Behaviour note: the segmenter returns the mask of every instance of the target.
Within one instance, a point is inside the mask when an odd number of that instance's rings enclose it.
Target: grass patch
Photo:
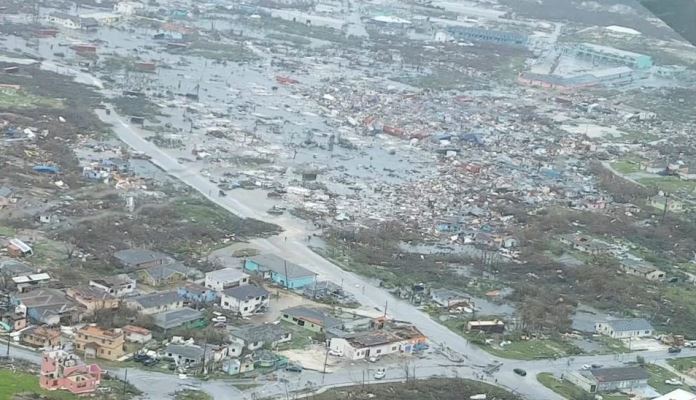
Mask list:
[[[21,372],[14,372],[4,369],[0,369],[0,400],[10,400],[19,394],[30,394],[43,396],[42,398],[54,400],[73,399],[79,398],[66,391],[47,391],[40,388],[38,377],[32,374]]]
[[[667,177],[644,178],[637,179],[639,183],[649,187],[653,187],[668,192],[686,192],[690,193],[696,191],[696,181],[687,181],[679,179],[678,177],[666,176]]]
[[[369,387],[356,386],[333,389],[312,397],[317,400],[340,400],[372,398],[382,400],[455,400],[468,399],[471,395],[486,394],[488,399],[507,400],[519,400],[519,397],[501,388],[484,383],[465,379],[445,379],[439,378],[435,379],[420,380],[416,383],[390,383],[369,385]]]
[[[689,388],[683,385],[682,386],[672,385],[666,384],[665,381],[671,379],[680,379],[677,375],[657,365],[651,364],[645,367],[650,374],[650,378],[648,380],[648,384],[655,389],[658,393],[664,394],[672,391],[676,389],[681,388],[685,390],[689,390]]]
[[[0,226],[0,236],[4,236],[9,237],[14,236],[16,232],[14,228],[5,226]]]
[[[571,383],[564,380],[560,380],[551,373],[541,373],[537,375],[537,379],[541,384],[567,399],[572,400],[589,399],[592,395],[579,387]]]
[[[582,353],[581,349],[570,343],[558,340],[550,339],[515,340],[511,343],[503,347],[497,345],[501,340],[496,339],[493,345],[486,344],[485,340],[489,337],[483,334],[473,333],[465,331],[467,321],[450,319],[440,322],[453,331],[468,339],[473,343],[477,345],[484,350],[494,355],[505,358],[523,360],[529,360],[555,358],[580,354]]]
[[[686,357],[682,358],[667,359],[667,363],[678,371],[686,373],[688,371],[696,367],[696,357]]]
[[[293,324],[281,320],[281,326],[286,330],[292,333],[292,339],[289,341],[284,343],[280,343],[276,349],[280,351],[294,349],[303,349],[312,344],[313,340],[317,340],[318,338],[316,333]]]
[[[28,93],[22,90],[0,89],[0,108],[7,109],[17,109],[40,108],[62,108],[63,104],[61,100],[39,96]]]
[[[611,163],[611,167],[618,172],[624,174],[628,174],[635,173],[640,171],[639,165],[633,162],[623,160]]]
[[[186,389],[184,390],[176,391],[174,399],[177,400],[211,400],[214,398],[203,391]]]

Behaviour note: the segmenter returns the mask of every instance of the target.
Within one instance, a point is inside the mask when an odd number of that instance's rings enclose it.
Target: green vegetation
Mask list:
[[[78,397],[65,391],[47,391],[40,388],[38,378],[36,375],[23,372],[15,372],[5,369],[0,369],[0,400],[11,400],[15,395],[22,394],[32,394],[46,396],[43,398],[54,400],[58,400],[77,399]]]
[[[214,398],[203,391],[186,389],[184,390],[176,391],[174,399],[177,400],[211,400]]]
[[[658,393],[664,394],[679,388],[683,389],[688,390],[689,388],[685,386],[671,385],[665,383],[666,380],[675,379],[680,380],[677,375],[657,365],[653,364],[650,364],[645,366],[651,377],[648,380],[648,384],[655,389]]]
[[[41,108],[62,108],[63,104],[61,100],[31,94],[24,91],[25,90],[0,89],[0,108],[5,109],[18,109]]]
[[[546,387],[552,390],[567,399],[572,400],[581,400],[592,399],[593,396],[579,387],[567,381],[558,379],[551,373],[541,373],[537,375],[537,380]]]
[[[306,348],[311,344],[313,340],[320,340],[322,335],[299,326],[285,321],[280,321],[283,328],[292,333],[292,337],[290,341],[278,345],[277,350],[301,349]]]
[[[517,396],[500,388],[480,382],[463,379],[428,379],[415,382],[375,384],[367,387],[357,386],[333,389],[312,397],[317,400],[352,400],[372,398],[382,400],[455,400],[468,399],[471,395],[486,394],[488,399],[507,400],[519,400]]]
[[[522,340],[517,338],[507,337],[500,339],[496,339],[492,345],[486,344],[485,340],[491,336],[480,333],[474,333],[466,332],[466,321],[460,320],[447,320],[441,323],[450,329],[466,338],[486,351],[494,355],[505,358],[524,360],[530,360],[548,358],[555,358],[579,354],[583,353],[580,349],[571,343],[565,341],[553,339],[536,339]],[[499,346],[500,341],[509,339],[511,343],[504,346]]]
[[[198,40],[191,43],[190,47],[186,49],[170,49],[169,52],[179,53],[207,58],[213,60],[223,62],[246,62],[255,60],[258,58],[255,53],[246,47],[242,41],[231,43],[216,42],[204,40]]]
[[[667,363],[678,371],[686,373],[691,370],[696,368],[696,357],[686,357],[682,358],[667,359]]]
[[[625,174],[635,173],[640,171],[640,166],[636,163],[631,161],[622,160],[610,164],[612,168],[620,173]]]
[[[668,192],[681,192],[679,191],[693,192],[696,188],[696,181],[691,181],[681,180],[680,178],[671,176],[664,176],[666,177],[641,178],[637,181],[646,186],[656,188]]]
[[[311,44],[311,40],[299,36],[287,34],[271,33],[266,34],[266,38],[276,40],[289,42],[299,46],[307,46]]]
[[[594,395],[587,392],[581,388],[565,380],[560,380],[551,373],[541,373],[537,375],[537,380],[545,386],[550,389],[569,400],[594,400]],[[630,400],[628,396],[620,394],[603,394],[602,397],[606,400]]]
[[[16,231],[15,230],[14,228],[6,226],[0,226],[0,236],[11,237],[9,236],[14,236]]]
[[[119,113],[125,116],[145,116],[150,122],[157,122],[156,116],[162,114],[159,106],[151,101],[143,97],[121,96],[110,100],[110,101]]]

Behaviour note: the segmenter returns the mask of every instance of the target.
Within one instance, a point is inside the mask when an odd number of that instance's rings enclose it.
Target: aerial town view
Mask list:
[[[682,0],[293,0],[0,0],[0,400],[49,399],[125,399],[514,400],[696,400],[696,47],[696,1]],[[683,18],[687,27],[671,26]]]

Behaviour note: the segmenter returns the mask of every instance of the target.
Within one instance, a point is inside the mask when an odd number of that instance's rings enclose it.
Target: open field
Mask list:
[[[22,91],[4,90],[0,89],[0,109],[41,108],[60,108],[64,104],[59,100],[35,95]]]

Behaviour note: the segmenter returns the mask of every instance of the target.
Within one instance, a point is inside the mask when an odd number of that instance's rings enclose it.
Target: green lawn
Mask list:
[[[541,373],[537,375],[537,380],[546,387],[550,389],[569,400],[589,400],[594,398],[594,396],[575,385],[567,381],[558,379],[551,373]],[[619,394],[603,394],[602,396],[604,400],[629,400],[629,397]]]
[[[0,226],[0,236],[10,237],[15,235],[15,229],[11,227],[4,226]]]
[[[685,386],[678,386],[666,384],[665,380],[678,378],[678,376],[671,372],[659,366],[653,364],[647,365],[646,364],[646,368],[651,375],[647,383],[654,388],[658,393],[664,394],[672,391],[676,389],[681,388],[685,390],[689,390],[689,388]]]
[[[622,160],[610,164],[612,168],[620,173],[625,174],[635,173],[640,171],[640,168],[638,164],[634,162]]]
[[[667,359],[667,363],[678,371],[685,372],[691,369],[696,368],[696,357],[686,357],[682,358]]]
[[[45,391],[39,387],[38,377],[32,374],[21,372],[14,372],[4,369],[0,369],[0,400],[10,400],[16,395],[22,393],[28,393],[46,396],[42,398],[54,400],[77,399],[78,397],[65,391]]]

